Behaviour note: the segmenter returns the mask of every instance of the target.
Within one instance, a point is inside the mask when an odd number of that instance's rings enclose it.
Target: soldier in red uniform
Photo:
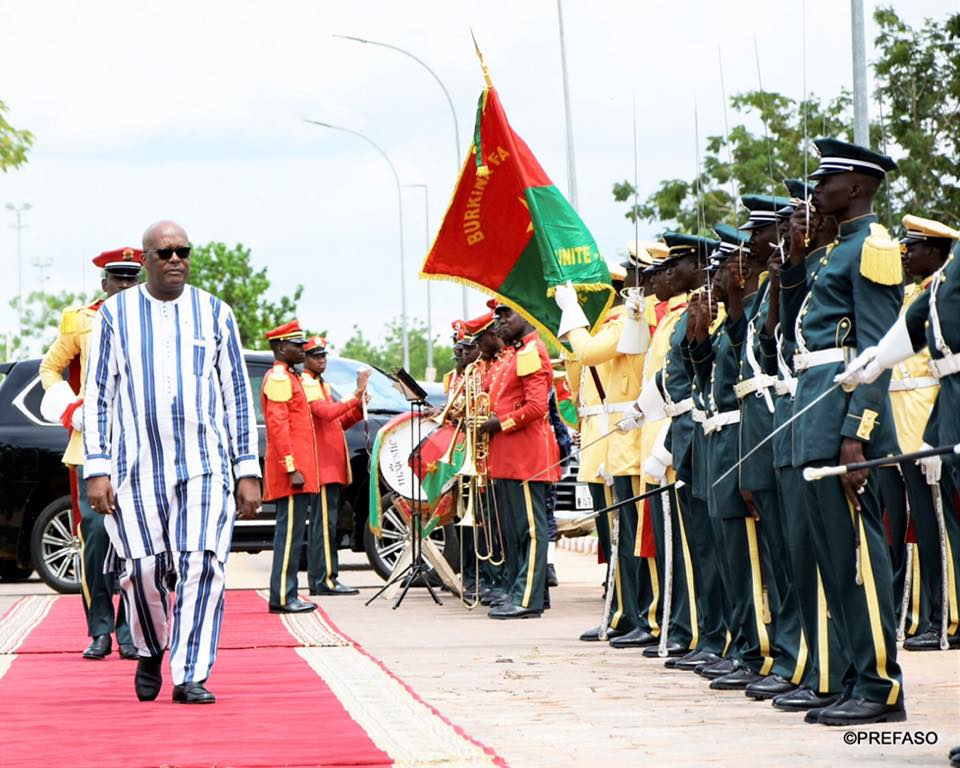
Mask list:
[[[337,537],[336,533],[342,488],[353,481],[344,431],[363,419],[363,402],[370,373],[369,369],[361,370],[357,377],[357,389],[350,397],[338,402],[334,400],[331,388],[322,378],[327,362],[327,340],[320,336],[313,336],[306,341],[302,384],[313,420],[317,457],[319,492],[318,503],[313,505],[308,530],[308,580],[311,595],[339,595],[358,594],[358,589],[342,584],[338,579]]]
[[[549,397],[553,381],[553,373],[546,347],[526,318],[500,303],[496,307],[497,332],[506,345],[499,361],[491,370],[489,391],[492,415],[481,427],[481,432],[491,436],[487,469],[494,484],[501,517],[508,551],[507,576],[512,577],[506,601],[494,606],[488,616],[498,619],[537,617],[543,612],[546,589],[547,525],[545,500],[547,485],[560,479],[559,466],[542,472],[558,461],[558,446],[548,419]]]
[[[294,366],[304,361],[304,347],[306,340],[298,322],[294,320],[266,333],[276,362],[263,380],[261,403],[265,422],[267,441],[264,463],[264,501],[277,501],[277,508],[270,590],[269,608],[270,612],[295,613],[314,611],[316,604],[298,598],[297,585],[299,556],[303,541],[305,524],[318,500],[318,478],[317,453],[313,421],[302,382]]]

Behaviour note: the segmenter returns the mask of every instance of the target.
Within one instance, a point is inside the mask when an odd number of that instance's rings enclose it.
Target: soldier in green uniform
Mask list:
[[[757,516],[773,561],[779,566],[773,569],[780,598],[775,647],[776,660],[770,675],[746,687],[746,696],[763,701],[791,691],[800,686],[807,661],[807,646],[803,636],[799,605],[793,586],[784,521],[781,515],[775,474],[771,471],[773,464],[773,443],[766,440],[773,427],[776,376],[764,370],[761,334],[771,309],[771,284],[768,280],[760,284],[752,302],[745,297],[743,307],[747,321],[746,335],[740,349],[740,372],[734,390],[740,404],[740,452],[739,483],[741,496],[751,513]],[[740,201],[750,212],[749,220],[739,229],[749,234],[749,262],[752,270],[765,270],[772,257],[779,254],[778,211],[789,204],[789,198],[766,195],[744,195]]]
[[[792,425],[796,467],[851,464],[898,451],[888,394],[889,373],[849,394],[834,386],[834,378],[858,350],[875,344],[898,317],[903,294],[899,244],[891,239],[872,211],[872,201],[886,173],[897,168],[893,159],[859,146],[832,139],[820,139],[815,142],[822,161],[811,177],[817,179],[812,205],[821,214],[838,219],[839,238],[807,272],[804,225],[796,219],[792,225],[790,265],[780,276],[786,305],[796,310],[783,319],[795,323],[796,419]],[[814,549],[830,610],[852,664],[844,674],[845,694],[835,705],[807,710],[806,721],[836,726],[905,720],[901,670],[896,659],[896,614],[893,597],[892,572],[875,477],[865,470],[812,483],[816,501],[810,508]],[[815,406],[803,411],[819,397]]]
[[[688,314],[685,310],[674,325],[663,367],[644,387],[637,402],[647,422],[657,421],[667,416],[671,420],[663,441],[646,460],[643,468],[646,475],[662,482],[668,479],[668,469],[672,466],[677,479],[686,485],[670,494],[673,553],[658,554],[662,570],[664,557],[673,558],[672,603],[668,637],[668,655],[678,657],[667,662],[671,667],[690,670],[720,661],[726,642],[723,601],[712,534],[706,512],[706,503],[694,494],[697,463],[693,455],[695,431],[693,378],[683,359],[682,343],[687,331]],[[663,236],[670,253],[660,267],[667,269],[667,280],[675,295],[688,294],[703,286],[707,259],[717,242],[698,236],[669,232]],[[651,497],[651,516],[657,542],[664,542],[663,493]],[[657,657],[658,647],[652,646],[643,651],[646,656]]]
[[[739,233],[731,228],[716,227],[722,241],[710,267],[715,274],[712,297],[701,295],[700,300],[692,303],[687,333],[688,354],[703,392],[707,418],[702,427],[707,438],[708,508],[720,559],[720,569],[725,595],[728,601],[728,623],[732,636],[733,670],[712,680],[710,688],[722,690],[741,690],[770,674],[774,664],[774,647],[779,600],[765,529],[758,525],[756,513],[748,508],[740,494],[736,472],[726,473],[738,460],[740,408],[734,389],[740,370],[740,348],[746,335],[747,315],[744,308],[751,303],[758,287],[760,270],[746,259],[746,247]],[[724,301],[728,314],[722,322],[717,322],[717,303]]]
[[[795,690],[774,696],[773,707],[787,711],[800,711],[829,705],[838,699],[843,688],[840,673],[846,669],[845,655],[834,625],[830,619],[821,579],[813,553],[809,525],[809,507],[816,503],[811,487],[802,477],[801,470],[793,465],[792,431],[787,427],[776,433],[772,441],[773,461],[778,488],[779,512],[787,548],[785,561],[791,573],[791,588],[798,601],[806,649],[806,666],[800,686]],[[790,365],[794,349],[792,324],[781,328],[780,271],[789,256],[789,220],[796,213],[806,223],[808,214],[805,207],[814,186],[792,179],[785,182],[791,196],[791,203],[778,211],[780,245],[768,261],[770,293],[768,309],[760,335],[766,373],[775,376],[775,412],[771,432],[781,427],[793,414],[796,379]],[[812,267],[835,237],[837,230],[833,219],[809,212],[809,230],[812,249],[807,258],[807,265]]]

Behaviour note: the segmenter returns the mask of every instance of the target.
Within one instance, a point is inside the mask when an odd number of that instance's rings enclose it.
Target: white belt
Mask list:
[[[691,409],[692,419],[695,423],[704,424],[707,419],[706,411],[695,407]]]
[[[707,418],[703,425],[704,434],[707,435],[720,430],[724,427],[732,424],[739,423],[740,419],[740,410],[734,411],[721,412]]]
[[[601,404],[578,407],[577,412],[580,417],[598,416],[607,413],[628,413],[634,410],[634,401],[627,402],[609,403],[605,406]]]
[[[960,372],[960,353],[954,353],[939,359],[931,359],[928,363],[931,373],[938,379]]]
[[[774,384],[774,390],[778,396],[788,395],[795,398],[796,393],[797,381],[795,377],[790,377],[783,379],[778,379]]]
[[[693,408],[693,400],[691,396],[680,401],[668,403],[664,406],[664,412],[668,417],[673,418],[688,412]]]
[[[776,383],[777,379],[774,375],[761,374],[739,382],[734,385],[734,391],[739,401],[748,395],[763,389],[768,389]]]
[[[793,361],[793,369],[798,372],[811,368],[836,363],[847,362],[856,355],[856,349],[852,347],[836,347],[827,349],[794,353]]]
[[[891,379],[889,386],[889,391],[892,392],[913,390],[938,386],[939,380],[934,377],[910,377],[902,379]]]

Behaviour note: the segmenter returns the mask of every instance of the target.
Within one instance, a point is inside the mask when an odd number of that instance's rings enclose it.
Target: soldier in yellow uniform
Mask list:
[[[44,417],[51,421],[60,421],[70,432],[69,444],[62,460],[70,468],[72,488],[76,480],[75,502],[81,511],[78,532],[81,544],[81,589],[90,643],[83,653],[84,659],[104,659],[112,650],[111,633],[116,632],[120,655],[126,659],[136,659],[137,655],[126,619],[122,600],[114,618],[113,595],[116,577],[102,573],[109,539],[104,526],[104,516],[93,511],[87,500],[86,483],[79,468],[83,465],[82,424],[83,383],[85,376],[88,344],[92,325],[102,301],[98,300],[87,306],[69,308],[63,312],[58,336],[40,363],[39,373],[45,392],[41,407]],[[104,270],[101,286],[107,298],[138,283],[142,262],[142,252],[132,247],[102,253],[93,260],[94,265]],[[62,377],[66,369],[68,378]]]
[[[899,468],[903,478],[917,540],[916,544],[906,544],[914,551],[908,559],[911,571],[907,581],[911,588],[908,595],[905,650],[939,650],[943,587],[941,573],[939,538],[932,491],[938,487],[948,513],[945,517],[948,529],[953,529],[955,546],[956,516],[949,515],[952,485],[927,463],[902,462]],[[891,405],[901,452],[907,453],[927,449],[923,435],[939,392],[939,380],[931,375],[929,348],[925,348],[893,367],[889,388]],[[928,288],[949,254],[950,247],[960,233],[940,223],[908,214],[902,218],[907,237],[902,240],[904,271],[909,279],[920,280],[906,284],[901,316],[905,314],[910,305]],[[959,646],[957,606],[958,559],[950,557],[948,561],[947,603],[948,609],[948,635],[951,646]]]

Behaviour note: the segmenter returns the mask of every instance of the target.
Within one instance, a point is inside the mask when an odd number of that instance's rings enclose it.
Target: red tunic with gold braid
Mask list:
[[[266,428],[266,454],[264,460],[264,484],[263,501],[269,501],[303,493],[317,493],[319,489],[316,444],[312,416],[299,375],[283,363],[277,362],[264,378],[261,394],[261,402]],[[290,482],[290,473],[297,469],[306,481],[301,489],[292,489]]]
[[[560,467],[555,468],[531,478],[559,459],[559,451],[553,431],[548,419],[549,397],[553,381],[553,372],[546,348],[535,331],[523,338],[518,349],[505,348],[489,372],[489,390],[492,413],[498,417],[502,431],[493,436],[490,443],[488,463],[489,476],[494,479],[533,480],[539,482],[556,482],[560,476]]]
[[[310,371],[303,371],[302,382],[312,415],[316,438],[317,460],[319,476],[319,486],[336,483],[347,485],[352,481],[345,431],[363,419],[361,402],[353,396],[338,402],[334,400],[329,384],[316,379]]]

